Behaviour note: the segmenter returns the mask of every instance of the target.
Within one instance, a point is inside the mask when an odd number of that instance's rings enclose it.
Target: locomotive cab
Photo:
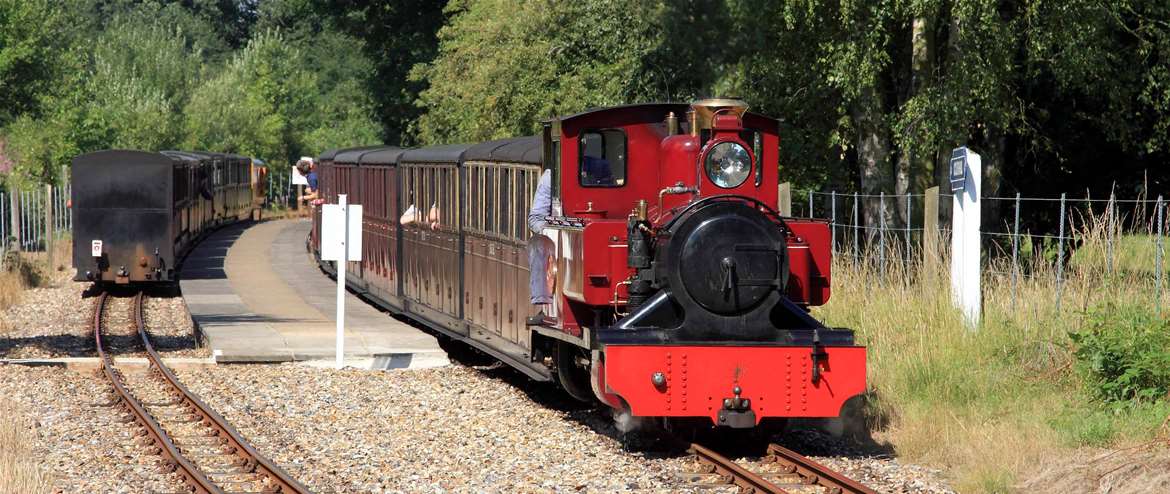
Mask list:
[[[639,417],[709,417],[715,425],[752,428],[765,418],[835,416],[845,400],[864,390],[865,351],[854,344],[852,331],[827,328],[808,314],[808,307],[828,302],[830,281],[830,237],[827,222],[783,218],[770,206],[778,200],[779,121],[749,112],[746,104],[736,99],[711,99],[688,104],[650,104],[597,110],[552,120],[545,124],[545,166],[554,170],[554,208],[544,234],[556,247],[555,262],[547,267],[556,282],[549,317],[533,326],[533,361],[546,356],[564,387],[577,398],[596,398]]]

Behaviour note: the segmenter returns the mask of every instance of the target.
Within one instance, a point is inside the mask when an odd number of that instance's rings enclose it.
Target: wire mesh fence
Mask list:
[[[53,241],[69,238],[72,227],[72,216],[69,206],[71,188],[69,184],[50,186],[33,186],[25,188],[10,187],[6,190],[0,191],[0,237],[3,241],[0,247],[5,253],[13,249],[25,251],[45,251]]]
[[[1013,196],[980,198],[982,251],[981,269],[986,283],[1011,283],[1013,306],[1016,301],[1016,286],[1027,281],[1051,283],[1056,303],[1060,304],[1063,287],[1071,275],[1129,283],[1139,283],[1156,293],[1157,300],[1165,300],[1169,273],[1165,250],[1170,229],[1166,212],[1167,204],[1165,197],[1074,196],[1068,194],[1047,198]],[[925,260],[944,261],[948,254],[953,195],[933,187],[927,194],[864,194],[814,190],[794,191],[787,207],[793,217],[826,219],[830,222],[833,253],[848,262],[873,269],[884,279],[896,276],[904,278]]]
[[[296,187],[292,184],[291,175],[291,167],[270,167],[267,176],[266,200],[265,207],[270,208],[287,208],[294,206],[294,197],[296,193]]]

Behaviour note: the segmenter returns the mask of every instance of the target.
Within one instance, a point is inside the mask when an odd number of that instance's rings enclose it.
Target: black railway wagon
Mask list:
[[[77,270],[75,281],[111,282],[120,284],[174,282],[176,264],[202,236],[216,227],[251,215],[254,207],[252,160],[246,157],[226,154],[173,151],[153,152],[130,150],[105,150],[77,156],[72,161],[73,263]]]

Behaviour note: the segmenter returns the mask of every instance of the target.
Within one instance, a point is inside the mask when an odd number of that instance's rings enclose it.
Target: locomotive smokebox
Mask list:
[[[653,285],[655,294],[638,305],[618,326],[626,329],[654,327],[670,331],[678,340],[762,340],[774,337],[773,309],[781,300],[789,277],[789,262],[783,224],[761,212],[759,204],[747,198],[731,196],[716,196],[694,203],[665,225],[654,239]],[[631,300],[636,291],[631,286]]]

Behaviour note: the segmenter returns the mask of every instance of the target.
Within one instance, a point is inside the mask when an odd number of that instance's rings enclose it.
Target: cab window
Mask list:
[[[579,184],[584,187],[620,187],[624,185],[626,177],[626,152],[627,140],[624,131],[618,129],[586,130],[580,139]]]

